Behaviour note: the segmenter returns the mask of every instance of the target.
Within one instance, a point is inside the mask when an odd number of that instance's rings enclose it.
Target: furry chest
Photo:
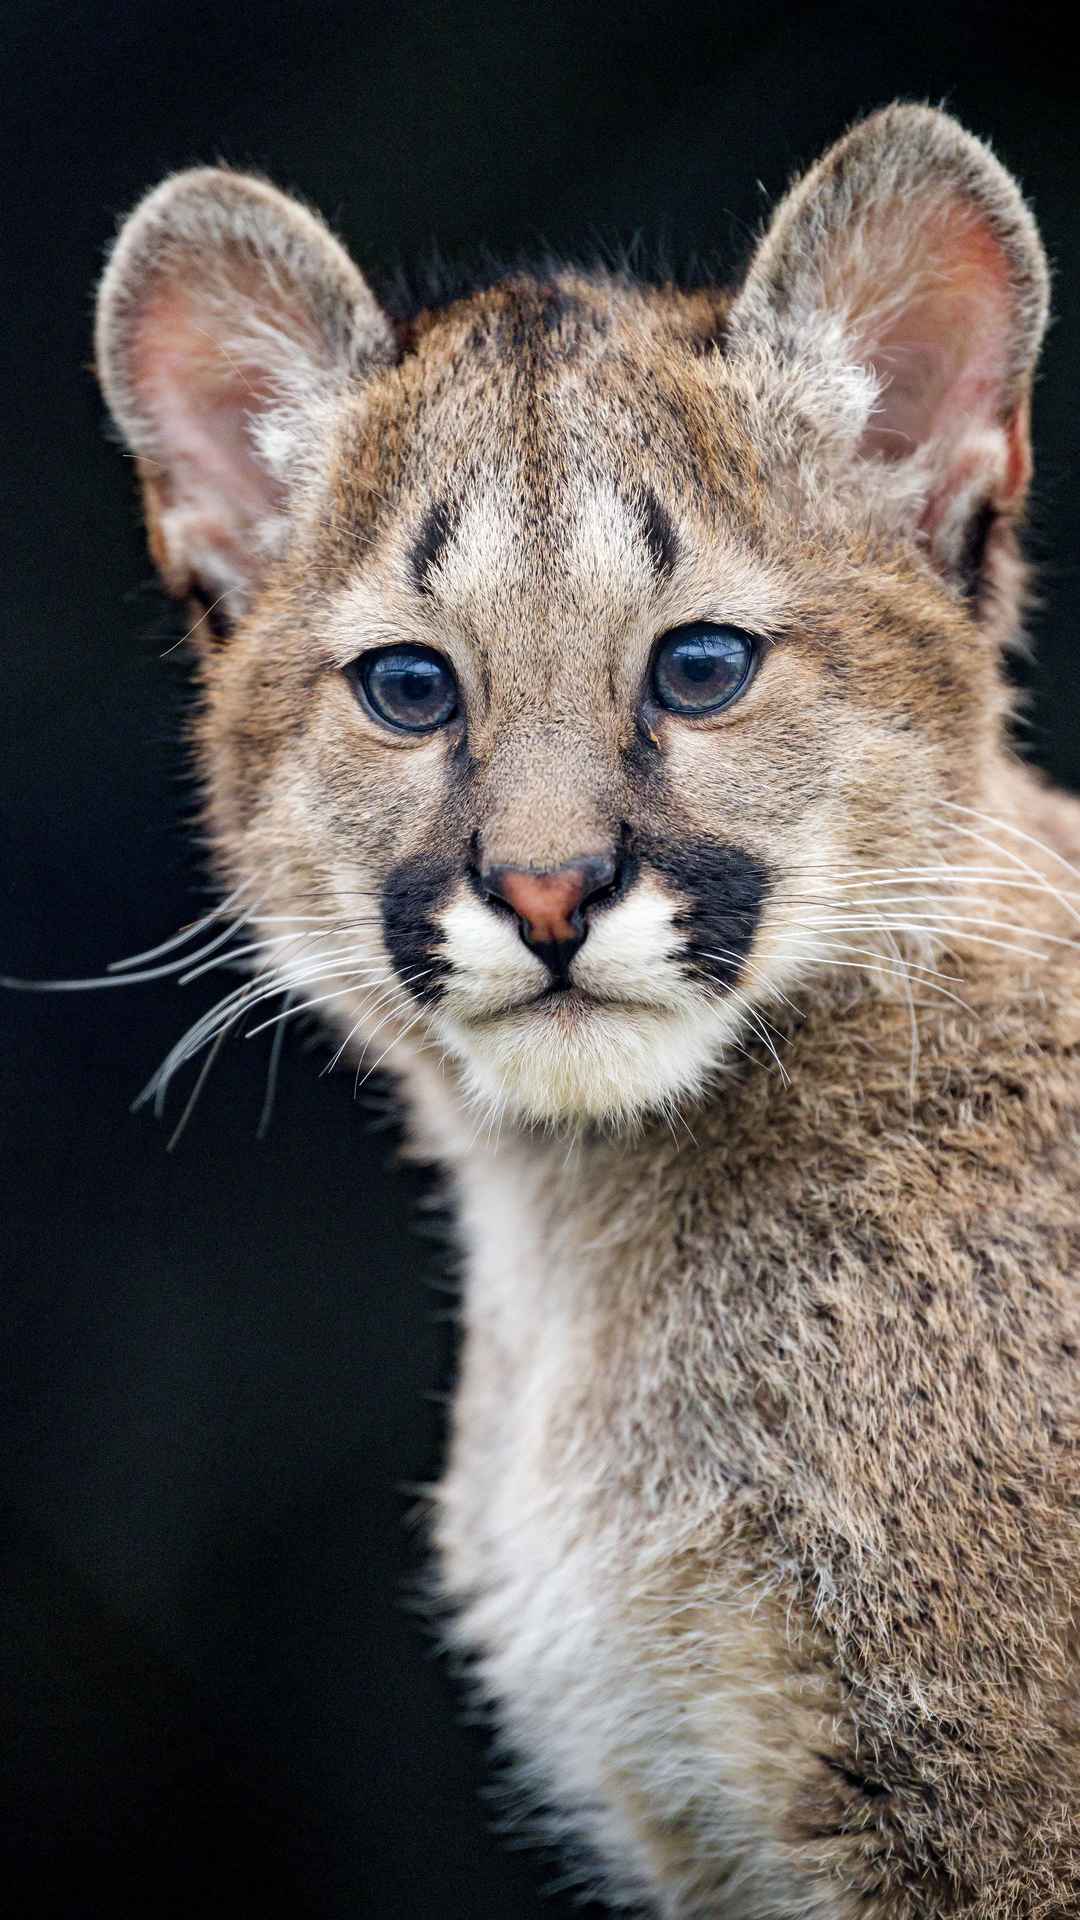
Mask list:
[[[606,1362],[586,1310],[587,1280],[568,1259],[552,1286],[538,1219],[522,1193],[498,1221],[490,1208],[472,1249],[467,1345],[456,1407],[451,1463],[439,1494],[438,1538],[445,1590],[456,1611],[455,1633],[487,1701],[494,1702],[518,1764],[513,1791],[543,1810],[555,1833],[586,1830],[594,1856],[621,1864],[611,1889],[640,1900],[685,1871],[691,1885],[703,1857],[747,1862],[746,1905],[728,1902],[732,1915],[757,1911],[752,1901],[789,1879],[772,1830],[778,1799],[769,1786],[795,1750],[821,1745],[826,1709],[811,1680],[793,1672],[783,1630],[762,1600],[760,1565],[751,1565],[723,1511],[711,1509],[707,1560],[698,1553],[702,1516],[693,1503],[663,1505],[673,1462],[656,1460],[656,1482],[642,1511],[640,1476],[630,1481],[624,1431],[586,1416],[590,1387]],[[510,1308],[505,1269],[509,1244],[518,1288]],[[577,1297],[577,1315],[556,1310],[565,1289]]]

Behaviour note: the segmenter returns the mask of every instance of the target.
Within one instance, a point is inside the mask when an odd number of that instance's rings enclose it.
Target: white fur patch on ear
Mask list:
[[[818,401],[824,432],[849,439],[858,413],[857,394],[843,388],[842,369],[860,370],[868,400],[851,450],[902,509],[906,495],[918,531],[939,568],[948,573],[961,566],[970,522],[982,506],[1006,512],[1020,505],[1030,476],[1028,421],[1031,381],[1047,318],[1048,272],[1037,229],[1014,181],[986,147],[943,112],[898,104],[857,125],[793,188],[778,210],[732,311],[732,351],[768,352],[789,364],[820,369]],[[804,372],[802,398],[814,399]]]
[[[345,382],[392,354],[392,332],[362,277],[326,227],[298,203],[259,180],[215,168],[175,175],[148,197],[122,227],[99,292],[96,341],[99,375],[111,412],[140,465],[154,554],[169,590],[182,595],[196,584],[204,593],[222,597],[233,615],[243,610],[281,539],[287,511],[318,462],[330,404]]]

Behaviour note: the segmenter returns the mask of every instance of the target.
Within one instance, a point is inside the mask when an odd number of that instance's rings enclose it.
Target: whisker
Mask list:
[[[174,1150],[187,1125],[227,1035],[234,1025],[235,1021],[221,1028],[204,1062],[175,1128],[167,1143],[166,1151],[170,1153]]]
[[[233,1013],[238,1016],[243,1012],[246,999],[252,990],[253,983],[245,982],[241,987],[234,989],[194,1022],[173,1046],[132,1104],[133,1113],[152,1100],[156,1117],[161,1117],[168,1086],[178,1070],[206,1044],[212,1041],[219,1026],[227,1026]]]
[[[947,823],[951,830],[959,835],[990,847],[1027,873],[1036,877],[1048,891],[1062,904],[1073,919],[1080,923],[1080,913],[1072,905],[1069,898],[1056,888],[1041,874],[1013,850],[1000,847],[987,836],[954,821]],[[1019,837],[1048,853],[1053,853],[1075,878],[1076,870],[1052,849],[1042,847],[1042,843],[1015,829]],[[1007,823],[996,823],[1008,829]]]
[[[885,958],[879,948],[860,946],[847,941],[840,942],[833,938],[830,928],[823,929],[825,939],[819,942],[817,929],[811,933],[801,928],[793,929],[788,937],[814,939],[815,943],[831,950],[841,951],[879,961]],[[901,964],[908,973],[915,972],[928,980],[950,981],[954,984],[963,984],[963,976],[946,972],[930,967],[924,963],[902,958]],[[876,929],[886,935],[891,932],[887,925],[881,924]]]
[[[1009,864],[992,866],[952,862],[886,867],[847,867],[832,874],[815,869],[790,868],[789,876],[794,879],[812,879],[821,881],[833,892],[863,885],[890,884],[894,880],[925,880],[941,876],[961,883],[970,879],[1025,885],[1016,879],[1017,866],[1032,876],[1039,886],[1051,886],[1045,875],[1019,858],[1014,851],[1000,848],[985,835],[980,843],[999,853]],[[949,831],[960,831],[957,822],[944,822]],[[966,836],[975,837],[973,829],[964,829]]]
[[[830,967],[836,967],[864,972],[880,972],[892,978],[898,978],[898,970],[885,963],[875,964],[865,960],[840,960],[830,954],[826,964]],[[917,984],[959,1006],[973,1016],[976,1010],[960,997],[939,984],[933,979],[923,977]]]
[[[1044,961],[1047,955],[1038,949],[999,941],[968,931],[972,927],[996,928],[1000,931],[1015,933],[1027,939],[1037,939],[1052,944],[1074,948],[1077,943],[1069,937],[1045,933],[1037,929],[985,918],[959,915],[939,915],[933,924],[898,920],[890,924],[890,931],[911,934],[920,934],[947,938],[951,932],[960,939],[974,943],[999,947],[1005,951]],[[873,929],[883,930],[881,922],[872,919],[864,921],[853,918],[840,923],[808,922],[803,924],[808,930],[837,931]]]
[[[805,1019],[805,1014],[800,1009],[751,962],[733,950],[722,949],[710,950],[700,949],[700,957],[707,959],[716,959],[729,964],[734,964],[760,982],[762,986],[779,999],[800,1019]]]
[[[363,928],[354,925],[340,924],[334,927],[320,930],[268,936],[254,941],[245,946],[231,950],[188,971],[180,976],[178,984],[184,986],[206,972],[228,965],[234,964],[253,953],[260,953],[273,946],[289,947],[287,945],[313,941],[319,937],[320,932],[342,935],[349,933],[362,934]],[[356,948],[349,948],[348,953],[356,952]]]
[[[228,951],[223,955],[204,961],[179,976],[178,983],[183,988],[206,973],[228,965],[235,965],[253,953],[264,953],[269,946],[278,945],[282,947],[318,937],[314,932],[271,936]]]
[[[247,1030],[244,1038],[251,1038],[280,1021],[294,1017],[315,1007],[336,999],[356,990],[354,985],[350,984],[334,991],[290,1007]],[[368,968],[350,969],[328,968],[327,974],[344,978],[350,973],[367,972]]]
[[[908,1008],[910,1028],[909,1063],[908,1083],[909,1101],[913,1109],[916,1096],[918,1067],[921,1054],[920,1037],[911,980],[911,971],[892,932],[882,919],[882,935],[888,942],[900,974]]]
[[[360,1015],[323,1070],[324,1074],[332,1073],[354,1037],[364,1023],[383,1003],[386,998],[392,999],[397,994],[407,1001],[405,988],[430,974],[432,969],[428,967],[406,976],[400,982],[396,977],[387,979],[389,993],[380,993],[375,989],[376,997],[373,1003],[364,1007]]]
[[[790,1079],[768,1030],[768,1025],[749,1000],[737,989],[729,986],[726,990],[726,996],[740,1006],[772,1056],[784,1085],[789,1087]]]
[[[326,967],[317,956],[316,964],[291,977],[273,979],[268,969],[264,970],[228,993],[196,1021],[175,1044],[132,1106],[135,1111],[153,1096],[155,1112],[160,1116],[168,1086],[178,1070],[199,1051],[213,1040],[218,1027],[229,1022],[234,1012],[239,1017],[266,999],[275,997],[295,987],[332,974],[341,975],[345,970],[336,965]],[[367,966],[353,970],[359,974],[368,970]]]
[[[899,963],[890,963],[879,948],[859,946],[849,941],[837,939],[829,928],[809,930],[801,928],[790,929],[787,937],[812,942],[824,965],[843,965],[870,972],[881,972],[896,978],[918,974],[918,983],[943,996],[954,1000],[968,1011],[973,1011],[966,1003],[936,983],[944,981],[962,984],[963,976],[941,972],[922,963],[901,958]],[[858,956],[857,961],[840,962],[832,957],[839,952]],[[887,935],[890,931],[886,925],[880,924],[874,929]]]
[[[999,904],[992,895],[999,889],[1010,889],[1051,898],[1057,897],[1057,889],[1023,880],[994,879],[984,895],[962,892],[954,887],[924,888],[909,892],[871,892],[853,888],[818,894],[788,894],[785,899],[791,904],[815,907],[836,907],[844,911],[861,906],[892,906],[914,904],[992,907]],[[889,884],[880,881],[873,883],[876,890]],[[910,886],[910,881],[896,884]]]
[[[161,955],[198,937],[206,929],[222,918],[234,906],[251,883],[245,881],[225,900],[202,917],[153,947],[131,956],[108,964],[106,971],[110,973],[124,971],[157,959]],[[243,914],[235,924],[241,926],[249,916]]]
[[[281,1024],[275,1031],[271,1045],[263,1103],[256,1129],[256,1139],[260,1141],[266,1138],[274,1108],[281,1060],[285,1036],[285,1027]],[[289,999],[287,994],[286,1005]]]
[[[400,1044],[425,1016],[425,1010],[422,1006],[417,1013],[401,1032],[395,1035],[389,1044],[364,1075],[362,1080],[358,1078],[354,1085],[354,1100],[396,1045]]]
[[[1080,870],[1057,849],[1010,822],[953,801],[944,800],[940,803],[951,811],[958,811],[1012,835],[1046,855],[1064,868],[1074,880],[1080,884]],[[999,852],[1006,853],[1005,849],[997,848]]]

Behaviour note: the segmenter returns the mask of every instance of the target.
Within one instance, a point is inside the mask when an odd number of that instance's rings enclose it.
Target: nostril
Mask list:
[[[619,891],[622,861],[611,854],[589,857],[581,863],[583,882],[583,887],[578,912]]]
[[[516,910],[502,890],[500,876],[501,870],[497,869],[484,872],[474,868],[469,874],[482,900],[493,909],[510,917],[517,918]]]

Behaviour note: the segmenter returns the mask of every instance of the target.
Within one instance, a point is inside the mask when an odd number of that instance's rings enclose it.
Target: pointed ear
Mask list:
[[[1047,316],[1048,270],[1036,226],[1013,180],[987,148],[941,111],[895,104],[857,125],[792,189],[777,211],[733,308],[732,343],[767,340],[783,358],[837,358],[870,374],[855,431],[861,461],[905,468],[916,527],[938,568],[961,585],[975,587],[989,531],[997,520],[1020,510],[1030,476],[1029,391]],[[904,495],[903,475],[893,472],[894,498]]]
[[[113,417],[139,465],[152,551],[168,590],[214,604],[230,621],[246,609],[283,538],[287,513],[315,463],[329,402],[347,381],[393,356],[392,330],[359,272],[326,227],[300,204],[257,179],[215,168],[177,174],[148,196],[123,225],[98,293],[96,342],[98,374]]]

